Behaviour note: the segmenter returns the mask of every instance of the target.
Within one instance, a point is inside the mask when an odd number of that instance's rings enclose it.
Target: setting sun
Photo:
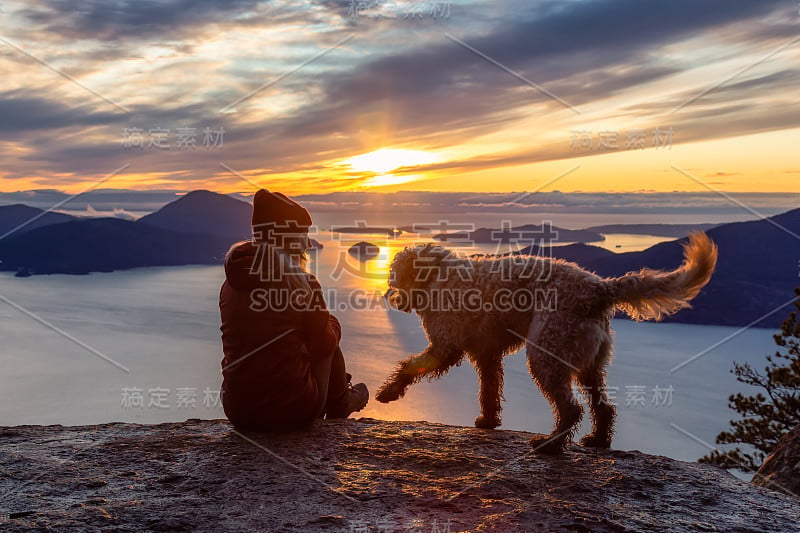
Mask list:
[[[440,159],[434,154],[419,150],[382,148],[371,152],[352,157],[343,161],[344,164],[356,171],[376,174],[363,182],[362,185],[367,187],[393,185],[404,183],[418,179],[418,175],[399,175],[390,174],[390,171],[404,167],[412,167],[436,162]]]
[[[432,163],[439,160],[434,154],[420,150],[396,149],[384,148],[350,158],[343,162],[356,170],[371,172],[382,174],[386,173],[398,168],[415,166]]]
[[[364,187],[377,187],[403,184],[420,179],[420,175],[405,175],[399,176],[392,174],[380,174],[367,179],[360,184]]]

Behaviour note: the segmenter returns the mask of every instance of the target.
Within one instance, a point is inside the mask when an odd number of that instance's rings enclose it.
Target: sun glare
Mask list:
[[[421,177],[418,175],[403,175],[399,176],[391,174],[380,174],[367,179],[361,183],[361,186],[366,187],[377,187],[382,186],[397,185],[414,181]]]
[[[402,167],[412,167],[436,162],[439,158],[434,154],[419,150],[382,148],[378,150],[353,157],[343,161],[344,165],[349,165],[353,170],[378,174],[366,180],[362,185],[367,186],[374,186],[393,185],[415,180],[420,176],[402,175],[394,175],[389,172]]]

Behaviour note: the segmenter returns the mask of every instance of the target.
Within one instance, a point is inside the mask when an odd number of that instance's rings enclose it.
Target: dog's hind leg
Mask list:
[[[541,391],[552,407],[555,417],[555,428],[549,436],[532,438],[531,443],[537,452],[551,454],[562,453],[567,442],[571,439],[582,416],[583,409],[575,400],[571,386],[577,368],[556,352],[564,344],[559,334],[559,323],[549,328],[547,318],[542,316],[535,316],[529,328],[526,349],[530,373]]]
[[[548,454],[560,454],[571,439],[582,416],[583,409],[575,400],[571,386],[572,382],[572,372],[570,368],[557,361],[545,360],[549,355],[537,354],[531,358],[529,354],[529,363],[531,371],[540,389],[553,408],[555,416],[555,426],[550,436],[533,438],[531,442],[536,452]]]
[[[528,330],[526,351],[530,373],[541,391],[552,407],[555,417],[555,428],[549,436],[530,439],[534,450],[541,453],[556,454],[562,453],[567,442],[571,439],[582,416],[583,408],[575,401],[571,386],[576,369],[570,362],[554,352],[562,344],[559,334],[559,323],[548,328],[548,316],[535,315]]]
[[[433,343],[420,353],[400,362],[386,381],[379,389],[376,394],[376,398],[379,402],[386,403],[396,400],[404,395],[409,386],[425,377],[438,377],[446,373],[449,368],[461,362],[464,355],[463,351],[453,347]]]
[[[475,427],[492,429],[500,425],[501,421],[500,417],[503,381],[502,355],[476,359],[476,367],[479,379],[479,396],[481,415],[475,419]]]
[[[578,376],[579,381],[586,389],[593,420],[593,430],[580,441],[582,446],[601,448],[609,448],[613,434],[613,426],[617,410],[606,394],[606,378],[605,367],[611,355],[612,347],[610,341],[601,344],[597,360],[594,365]]]

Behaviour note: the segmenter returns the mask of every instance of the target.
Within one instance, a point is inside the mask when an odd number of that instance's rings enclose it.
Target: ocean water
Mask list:
[[[81,425],[114,421],[149,423],[224,416],[215,396],[221,382],[218,295],[224,274],[221,266],[192,266],[172,268],[146,268],[85,276],[52,275],[18,279],[7,273],[0,274],[0,425],[39,424]],[[619,410],[614,448],[637,450],[692,461],[708,452],[716,437],[737,414],[727,407],[728,394],[749,390],[731,375],[732,361],[749,361],[761,368],[764,355],[774,352],[771,330],[673,324],[637,323],[616,319],[616,355],[609,371],[609,386]],[[350,236],[342,242],[323,238],[324,249],[314,254],[312,265],[323,285],[337,297],[330,302],[344,327],[342,345],[350,372],[374,392],[397,362],[427,345],[418,317],[377,306],[362,310],[364,302],[380,302],[390,258],[406,242],[370,239],[382,248],[379,257],[360,263],[345,253],[348,245],[364,236]],[[438,381],[416,384],[402,400],[386,405],[371,401],[361,416],[393,420],[419,420],[471,426],[478,413],[476,373],[467,362]],[[547,433],[552,426],[552,413],[527,372],[524,352],[506,358],[503,428]],[[675,372],[671,369],[705,350],[705,354]],[[648,245],[619,238],[626,249]],[[590,429],[585,422],[580,435]]]

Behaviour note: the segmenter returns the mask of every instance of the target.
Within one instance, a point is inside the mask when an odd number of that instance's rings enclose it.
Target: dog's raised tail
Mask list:
[[[638,272],[630,272],[621,277],[608,280],[611,287],[613,304],[618,309],[623,311],[635,320],[658,320],[690,306],[690,302],[709,281],[715,268],[718,256],[718,248],[704,232],[694,232],[688,236],[688,242],[684,244],[684,261],[675,271],[667,272],[644,268]]]

